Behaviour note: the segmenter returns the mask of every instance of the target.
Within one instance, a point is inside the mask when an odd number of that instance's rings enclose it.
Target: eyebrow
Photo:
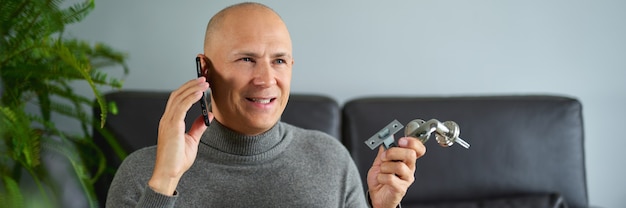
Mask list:
[[[253,57],[257,58],[261,56],[257,53],[253,52],[245,51],[243,52],[239,52],[234,54],[237,56],[246,56]],[[283,52],[279,52],[270,55],[271,58],[276,58],[285,57],[290,58],[292,57],[288,54],[290,53]]]
[[[277,58],[282,57],[291,58],[291,57],[288,53],[280,52],[281,53],[276,53],[271,55],[272,58]]]

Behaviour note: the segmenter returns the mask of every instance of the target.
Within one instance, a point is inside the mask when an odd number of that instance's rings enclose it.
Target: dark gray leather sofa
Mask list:
[[[467,97],[375,97],[350,100],[343,106],[326,96],[292,94],[289,102],[281,120],[305,128],[323,131],[340,139],[351,153],[364,181],[376,152],[369,149],[363,142],[395,118],[404,124],[416,118],[427,120],[435,118],[441,121],[452,120],[460,125],[461,137],[471,144],[470,149],[464,149],[459,144],[446,148],[439,147],[433,137],[426,144],[428,153],[417,162],[416,180],[401,203],[403,207],[562,207],[588,207],[584,159],[582,106],[576,99],[556,96],[491,96]],[[109,115],[106,127],[118,139],[125,150],[131,152],[139,148],[156,144],[158,123],[170,92],[121,91],[107,94],[106,99],[117,102],[119,115]],[[98,196],[103,204],[114,169],[101,178],[97,185]],[[108,162],[115,167],[120,164],[100,134],[94,131],[96,141],[109,157]],[[199,107],[194,105],[186,118],[190,120],[199,115]],[[94,115],[99,115],[98,109],[94,109]],[[395,137],[400,137],[404,133],[400,132]]]
[[[486,97],[385,97],[357,99],[347,102],[343,108],[343,138],[363,176],[376,155],[362,142],[395,118],[404,124],[416,118],[427,120],[433,118],[443,121],[452,120],[460,125],[460,137],[472,145],[469,150],[457,144],[443,148],[432,138],[426,142],[427,153],[417,161],[416,180],[403,201],[403,207],[562,207],[564,203],[572,207],[588,207],[584,159],[583,129],[581,105],[577,100],[565,97],[547,96],[490,96]],[[403,136],[402,132],[395,136]]]

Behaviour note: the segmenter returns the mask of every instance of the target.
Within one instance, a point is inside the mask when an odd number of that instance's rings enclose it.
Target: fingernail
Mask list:
[[[398,142],[400,146],[404,146],[408,145],[408,140],[405,138],[400,138]]]

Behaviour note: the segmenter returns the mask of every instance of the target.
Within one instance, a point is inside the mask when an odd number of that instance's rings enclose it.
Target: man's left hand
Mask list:
[[[416,168],[416,160],[425,154],[426,150],[425,146],[418,139],[409,137],[403,137],[398,140],[398,147],[390,148],[386,150],[381,146],[372,166],[368,172],[367,180],[370,198],[373,208],[390,208],[395,207],[399,204],[406,193],[408,188],[415,180],[414,175]]]

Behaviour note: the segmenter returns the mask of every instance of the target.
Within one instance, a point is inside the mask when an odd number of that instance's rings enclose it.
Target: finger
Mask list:
[[[392,188],[393,192],[404,193],[412,182],[404,180],[393,174],[379,174],[377,178],[377,180],[380,184],[384,184],[389,186],[388,187]]]
[[[374,164],[381,163],[383,160],[386,150],[384,147],[380,146],[376,157],[374,161]]]
[[[410,137],[403,137],[398,140],[398,142],[399,146],[405,148],[413,149],[415,151],[417,159],[418,158],[422,156],[426,153],[426,148],[422,142],[416,138]]]
[[[417,158],[417,154],[416,156],[415,150],[407,148],[399,148],[395,147],[397,148],[391,148],[387,150],[382,159],[383,162],[397,162],[405,164],[411,168],[413,168],[415,165]]]
[[[405,181],[413,182],[414,178],[414,173],[413,169],[406,164],[401,162],[383,162],[380,167],[380,173],[393,175]]]
[[[171,93],[165,110],[164,116],[167,120],[182,121],[186,115],[186,113],[194,103],[201,99],[202,93],[208,89],[208,83],[206,83],[204,77],[200,77],[200,78],[189,81],[176,90]]]
[[[186,105],[185,107],[189,107],[200,99],[202,93],[208,89],[208,83],[205,82],[206,78],[202,77],[196,78],[198,79],[191,80],[175,92],[173,94],[176,98],[174,102],[178,101],[182,104]]]
[[[383,161],[384,162],[401,162],[407,166],[412,173],[416,167],[416,162],[418,158],[422,156],[425,152],[425,148],[419,140],[411,138],[404,137],[399,139],[398,143],[400,148],[392,148],[388,150]],[[397,174],[401,174],[406,175],[406,173],[397,172]]]
[[[204,132],[207,128],[206,124],[204,122],[204,117],[203,115],[199,115],[194,121],[188,133],[190,136],[196,140],[199,140]],[[209,113],[209,121],[212,121],[213,119],[213,114],[211,113]]]
[[[205,84],[203,84],[205,78],[201,77],[200,78],[194,79],[189,81],[182,85],[171,93],[167,103],[169,105],[167,105],[171,110],[171,106],[176,106],[182,102],[184,98],[185,98],[189,96],[189,95],[198,94]],[[193,102],[190,103],[193,104]]]

